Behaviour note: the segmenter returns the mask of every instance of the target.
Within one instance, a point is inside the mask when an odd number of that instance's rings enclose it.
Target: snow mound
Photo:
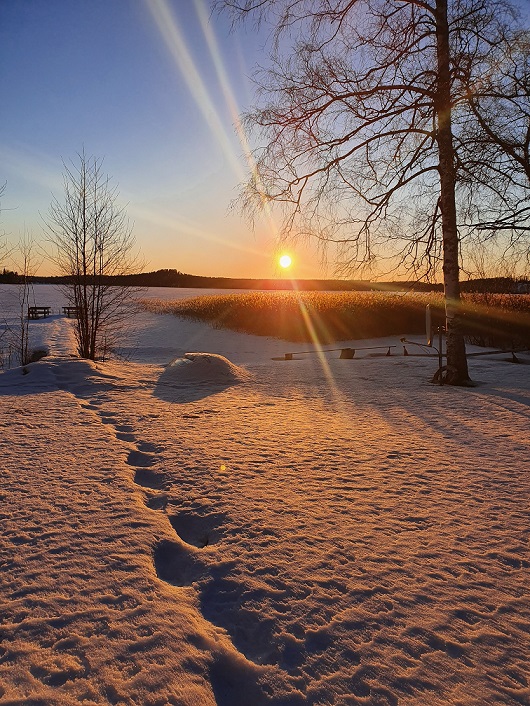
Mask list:
[[[198,353],[187,353],[182,357],[176,359],[167,365],[164,375],[165,380],[177,383],[203,383],[224,384],[228,383],[235,384],[249,380],[251,376],[245,369],[234,364],[222,355],[196,352]]]

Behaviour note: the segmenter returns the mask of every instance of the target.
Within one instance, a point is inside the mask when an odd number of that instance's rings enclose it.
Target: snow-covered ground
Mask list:
[[[343,361],[336,352],[290,361],[271,361],[298,345],[218,330],[200,324],[140,313],[123,360],[93,364],[75,358],[71,321],[58,315],[29,324],[36,344],[46,344],[51,354],[38,363],[0,373],[1,564],[0,581],[0,704],[48,705],[87,704],[208,706],[315,705],[439,705],[530,704],[530,621],[530,367],[507,362],[504,355],[469,359],[475,389],[439,387],[427,382],[437,368],[435,359],[403,356],[398,339],[372,343],[396,345],[391,357],[369,357],[370,350]],[[192,356],[166,366],[190,351],[215,355]]]

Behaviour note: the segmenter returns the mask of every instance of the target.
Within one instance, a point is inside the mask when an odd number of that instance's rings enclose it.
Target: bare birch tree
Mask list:
[[[465,126],[470,114],[468,83],[469,65],[483,60],[489,49],[502,39],[516,14],[504,0],[218,0],[215,4],[239,16],[273,22],[276,39],[271,68],[258,74],[260,104],[244,117],[258,145],[254,153],[255,167],[243,193],[243,207],[251,211],[269,204],[278,205],[283,214],[284,237],[300,234],[336,245],[344,274],[383,258],[412,270],[417,276],[432,274],[441,264],[445,293],[447,332],[447,384],[469,384],[464,341],[461,329],[459,215],[480,192],[463,189],[472,172],[460,173],[456,129]]]
[[[39,264],[36,259],[34,242],[30,234],[25,232],[16,245],[10,251],[12,262],[17,271],[12,273],[15,287],[11,288],[8,307],[10,314],[8,318],[4,320],[0,337],[3,341],[4,345],[0,353],[2,359],[0,367],[16,365],[24,366],[39,359],[48,353],[43,349],[31,349],[30,344],[30,324],[28,314],[29,307],[35,305],[35,300],[32,280]]]
[[[134,241],[131,228],[123,208],[118,205],[118,193],[109,176],[104,174],[101,161],[82,152],[78,156],[77,164],[64,165],[64,200],[54,198],[46,218],[47,233],[55,251],[54,258],[60,272],[68,280],[64,288],[70,305],[77,308],[75,327],[79,356],[94,360],[112,346],[126,318],[127,311],[138,288],[127,286],[116,286],[111,278],[133,273],[139,267],[134,251]]]
[[[10,346],[19,365],[25,365],[32,360],[32,351],[30,351],[28,307],[35,304],[34,292],[31,279],[35,274],[36,264],[34,254],[34,244],[31,236],[25,233],[21,238],[16,249],[16,267],[19,275],[18,292],[18,313],[17,322],[10,331]]]

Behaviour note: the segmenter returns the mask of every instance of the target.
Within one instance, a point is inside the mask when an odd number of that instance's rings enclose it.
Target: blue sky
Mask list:
[[[210,16],[208,0],[0,0],[0,183],[8,181],[2,202],[1,227],[13,242],[25,232],[42,240],[42,220],[53,195],[62,196],[62,160],[69,162],[80,150],[103,159],[105,171],[117,182],[148,270],[172,268],[203,275],[268,277],[278,275],[274,224],[265,218],[253,230],[238,212],[228,209],[247,170],[244,149],[236,131],[237,115],[252,104],[254,90],[250,78],[257,62],[267,62],[267,36],[246,25],[231,29],[228,17]],[[323,276],[316,255],[309,250],[294,252],[294,276]],[[40,273],[51,271],[53,265],[44,262]]]

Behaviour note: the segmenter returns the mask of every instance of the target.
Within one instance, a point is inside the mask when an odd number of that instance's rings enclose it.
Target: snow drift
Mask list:
[[[250,379],[250,374],[243,368],[234,364],[222,355],[196,352],[197,353],[187,353],[182,357],[177,358],[169,363],[164,374],[165,381],[180,384],[195,384],[199,383],[216,384],[236,383],[244,382]]]

